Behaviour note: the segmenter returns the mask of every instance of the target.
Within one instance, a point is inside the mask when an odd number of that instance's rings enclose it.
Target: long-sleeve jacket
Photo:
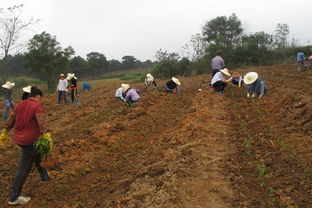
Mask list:
[[[211,65],[212,69],[222,69],[226,66],[225,65],[223,58],[221,56],[217,56],[213,58],[211,62]]]
[[[60,79],[57,87],[57,91],[66,91],[68,86],[68,81],[65,79],[61,80],[63,79]]]
[[[247,85],[247,90],[262,96],[265,92],[267,88],[267,87],[264,82],[261,78],[257,78],[257,80],[253,83],[249,85]]]
[[[127,103],[129,100],[134,101],[138,101],[140,97],[139,95],[140,91],[141,90],[135,89],[129,89],[128,91],[127,89],[125,100],[126,98]]]
[[[305,60],[305,54],[303,52],[299,52],[298,54],[297,52],[297,62],[299,62],[303,63]]]
[[[124,99],[124,91],[122,87],[121,87],[117,89],[115,95],[115,97],[119,98]]]
[[[167,90],[173,91],[172,90],[176,89],[176,91],[179,95],[180,91],[178,85],[172,80],[168,81],[168,82],[164,84],[164,88]]]

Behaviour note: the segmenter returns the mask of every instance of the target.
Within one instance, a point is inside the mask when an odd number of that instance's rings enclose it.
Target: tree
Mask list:
[[[131,69],[136,68],[137,59],[133,56],[127,55],[128,56],[123,56],[122,59],[123,68],[126,69]]]
[[[31,18],[27,20],[22,20],[21,15],[23,11],[24,5],[21,4],[16,6],[10,7],[6,9],[1,9],[0,12],[0,47],[3,51],[3,55],[5,59],[6,58],[11,50],[17,50],[19,49],[24,45],[18,42],[18,41],[22,32],[26,30],[33,24],[39,20],[36,21],[32,18]]]
[[[277,48],[285,48],[287,46],[288,40],[289,30],[289,26],[286,24],[284,24],[278,23],[276,27],[275,32],[274,38],[275,44]]]
[[[69,64],[69,68],[72,73],[74,73],[79,76],[82,76],[86,74],[87,65],[87,61],[81,57],[80,56],[76,56],[71,59],[70,58]]]
[[[224,48],[233,47],[237,45],[238,45],[243,29],[241,25],[241,22],[234,13],[230,17],[222,16],[217,17],[207,22],[203,28],[203,36],[205,41],[210,45],[215,45],[220,48]]]
[[[108,63],[106,58],[105,55],[97,52],[92,52],[87,54],[87,59],[89,67],[89,70],[92,76],[93,75],[103,77],[103,75],[106,71],[107,72],[108,67]]]
[[[196,61],[204,57],[206,52],[207,46],[207,44],[201,34],[194,34],[196,35],[192,35],[191,40],[182,48],[184,56],[191,60],[192,61]]]
[[[69,60],[71,56],[75,53],[72,47],[70,46],[64,49],[60,45],[57,41],[55,36],[51,36],[49,33],[43,32],[40,34],[36,34],[28,43],[28,51],[25,55],[25,65],[31,70],[35,73],[37,73],[42,80],[47,81],[48,88],[51,92],[54,88],[55,89],[57,81],[56,77],[57,77],[59,73],[63,73],[67,72]]]

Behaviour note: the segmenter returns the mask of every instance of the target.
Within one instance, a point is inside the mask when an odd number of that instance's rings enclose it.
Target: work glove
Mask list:
[[[250,98],[250,93],[248,91],[247,96],[247,98]]]
[[[42,136],[47,139],[50,143],[49,144],[49,152],[51,152],[53,148],[53,142],[51,137],[51,133],[49,132],[45,133],[42,135]]]
[[[256,93],[253,93],[251,97],[254,97],[252,98],[256,97]]]
[[[5,146],[7,143],[9,130],[4,128],[2,131],[2,134],[0,136],[0,146]]]

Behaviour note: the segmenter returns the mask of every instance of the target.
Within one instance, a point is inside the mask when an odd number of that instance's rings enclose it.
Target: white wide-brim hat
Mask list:
[[[172,77],[172,81],[178,85],[181,85],[180,81],[176,78],[174,77]]]
[[[228,69],[226,68],[223,69],[219,71],[228,76],[231,76]]]
[[[15,85],[15,83],[12,83],[8,81],[3,85],[2,86],[3,88],[10,89],[14,87]]]
[[[23,91],[27,93],[31,93],[31,86],[26,86],[28,87],[24,87],[23,90]]]
[[[258,74],[255,72],[250,72],[245,75],[243,80],[245,84],[250,84],[254,83],[257,79],[258,78]]]
[[[123,89],[125,93],[130,87],[130,85],[128,84],[122,84],[121,86]]]
[[[73,78],[78,79],[76,78],[74,73],[70,74],[72,73],[68,73],[67,76],[67,78],[65,79],[70,80]]]
[[[146,77],[147,81],[153,81],[154,80],[153,76],[149,73],[145,75],[147,76]]]

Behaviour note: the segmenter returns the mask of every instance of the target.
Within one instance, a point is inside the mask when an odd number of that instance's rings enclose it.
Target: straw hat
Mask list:
[[[153,81],[154,80],[153,76],[149,73],[145,75],[147,76],[146,77],[147,81]]]
[[[227,68],[225,68],[219,71],[226,75],[229,76],[231,76]]]
[[[3,85],[2,86],[3,88],[10,89],[14,87],[15,85],[15,83],[12,83],[8,81]]]
[[[24,87],[23,90],[23,91],[27,93],[31,93],[31,86],[26,86],[28,87]]]
[[[73,74],[69,73],[67,74],[67,78],[65,79],[70,80],[73,78],[78,79],[76,78],[74,72]]]
[[[125,93],[130,87],[130,85],[128,84],[122,84],[121,86],[123,89]]]
[[[309,59],[312,60],[312,56],[310,56]]]
[[[236,72],[233,72],[232,77],[235,78],[239,78],[241,76],[240,73]]]
[[[174,77],[172,77],[172,81],[178,85],[181,85],[180,81],[176,78]]]
[[[250,84],[254,83],[257,79],[258,78],[258,74],[255,72],[251,72],[247,73],[244,77],[244,79],[243,79],[245,84]]]
[[[58,76],[62,77],[66,76],[62,73]]]

